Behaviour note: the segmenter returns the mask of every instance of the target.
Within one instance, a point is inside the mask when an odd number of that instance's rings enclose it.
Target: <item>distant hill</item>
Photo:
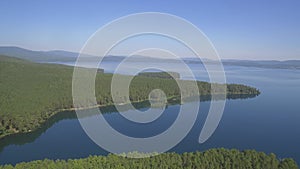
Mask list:
[[[49,63],[62,62],[75,62],[79,54],[79,53],[72,52],[60,50],[44,51],[34,51],[21,48],[17,47],[12,47],[0,46],[0,55],[2,55],[14,57],[27,60],[34,62],[45,62]],[[284,61],[268,60],[235,60],[222,60],[223,65],[234,66],[252,67],[274,69],[295,69],[300,70],[300,60],[288,60]],[[158,58],[147,56],[143,56],[137,55],[132,57],[135,58],[130,60],[133,62],[165,62],[167,63],[178,62],[177,60],[173,59]],[[126,58],[125,56],[113,56],[112,55],[104,57],[103,61],[116,62],[120,62]],[[191,64],[203,64],[199,58],[183,58],[183,62]],[[91,62],[95,61],[96,56],[86,54],[84,56],[89,59],[86,60]],[[215,64],[216,61],[205,58],[201,60],[208,64]]]
[[[35,51],[22,48],[18,47],[8,46],[0,46],[0,55],[8,56],[27,60],[34,62],[45,62],[49,63],[54,62],[75,62],[77,58],[79,55],[79,53],[72,52],[60,50],[44,51]],[[134,56],[134,61],[140,62],[143,61],[157,61],[162,59],[143,56]],[[109,55],[111,56],[104,57],[104,61],[120,62],[121,61],[127,57],[123,56],[115,56]],[[96,56],[85,54],[84,55],[87,59],[88,57],[87,61],[95,61]]]
[[[78,54],[73,52],[61,51],[57,50],[53,51],[34,51],[21,48],[17,47],[0,47],[0,54],[2,55],[14,57],[22,59],[24,59],[35,62],[55,62],[62,61],[60,62],[67,61],[75,61]]]
[[[44,51],[34,51],[18,47],[4,46],[0,46],[0,55],[9,56],[22,59],[29,60],[29,61],[42,63],[44,62],[48,63],[61,62],[75,62],[77,58],[79,55],[79,53],[72,52],[60,50]],[[161,62],[161,61],[176,62],[176,60],[172,59],[168,59],[158,58],[146,56],[135,55],[131,60],[131,61],[138,62]],[[125,56],[120,56],[110,55],[103,58],[103,61],[118,62],[120,62],[126,58]],[[98,56],[96,56],[85,54],[82,55],[87,58],[87,61],[93,62]]]

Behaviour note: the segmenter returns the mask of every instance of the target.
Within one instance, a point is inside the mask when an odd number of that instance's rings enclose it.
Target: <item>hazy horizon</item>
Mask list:
[[[35,52],[65,52],[78,53],[79,55],[79,52],[75,51],[70,51],[58,49],[48,50],[34,50],[28,49],[18,46],[0,46],[0,48],[18,48],[27,50]],[[263,59],[265,58],[259,59],[252,59],[234,58],[221,58],[221,60],[233,60],[250,61],[290,61],[295,60],[300,61],[300,58],[294,59],[280,60],[282,59]],[[164,57],[159,57],[150,55],[133,55],[136,56],[150,57],[162,59],[168,59]],[[179,56],[184,59],[188,59],[192,58],[198,59],[198,57],[188,56]],[[123,54],[119,54],[117,55],[107,55],[110,56],[116,56],[127,57],[127,55]],[[200,58],[202,59],[206,59],[213,60],[206,57]],[[88,55],[95,56],[97,55],[89,54],[85,54]]]

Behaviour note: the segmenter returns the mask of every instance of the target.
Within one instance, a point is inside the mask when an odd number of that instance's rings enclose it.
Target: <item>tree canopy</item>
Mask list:
[[[180,154],[174,153],[166,153],[144,158],[128,158],[121,156],[111,154],[107,156],[91,156],[81,159],[57,160],[51,160],[47,159],[29,162],[24,162],[17,164],[14,166],[10,165],[0,166],[0,169],[60,169],[64,168],[69,169],[83,169],[87,168],[92,169],[299,169],[295,161],[291,159],[279,159],[272,153],[268,155],[264,153],[252,150],[240,151],[234,149],[230,150],[221,148],[222,149],[213,149],[202,152],[193,152]],[[135,153],[131,153],[131,156],[145,156],[145,154]]]

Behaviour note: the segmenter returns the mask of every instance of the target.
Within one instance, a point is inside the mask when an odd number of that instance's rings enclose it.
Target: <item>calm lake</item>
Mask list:
[[[267,153],[273,152],[280,158],[284,158],[289,157],[293,158],[300,164],[300,70],[268,69],[247,67],[229,66],[225,66],[226,79],[228,83],[240,83],[252,86],[257,88],[261,91],[260,95],[254,98],[227,100],[223,117],[216,131],[208,141],[202,144],[198,144],[198,138],[207,114],[209,108],[210,102],[201,102],[198,117],[196,123],[186,138],[170,151],[178,153],[196,151],[203,151],[212,148],[234,148],[242,150],[247,149],[253,149]],[[0,164],[13,164],[24,161],[38,160],[46,158],[54,159],[82,158],[91,155],[105,155],[108,153],[96,145],[85,133],[81,127],[75,113],[73,112],[65,112],[54,117],[50,120],[41,128],[35,132],[8,137],[0,141]],[[120,132],[133,136],[145,137],[158,134],[162,132],[170,126],[177,116],[180,105],[170,105],[159,119],[146,126],[142,124],[131,123],[126,120],[116,112],[103,114],[112,126]],[[202,66],[198,64],[189,64],[198,80],[209,80]],[[111,63],[107,63],[100,66],[107,72],[113,72],[115,64]],[[93,115],[84,119],[87,120],[93,120]],[[127,68],[134,67],[135,62]],[[183,76],[182,78],[189,79],[190,77]],[[63,63],[72,65],[74,63]]]

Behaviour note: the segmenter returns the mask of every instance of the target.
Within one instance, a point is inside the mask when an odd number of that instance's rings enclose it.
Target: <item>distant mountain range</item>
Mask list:
[[[79,53],[72,52],[60,50],[44,51],[34,51],[18,47],[14,47],[0,46],[0,55],[10,56],[35,62],[59,63],[64,62],[75,62],[79,54]],[[228,60],[222,60],[223,65],[235,66],[254,67],[260,68],[281,69],[296,69],[300,70],[300,60],[288,60],[284,61],[270,60],[237,60],[232,59]],[[135,58],[131,61],[138,62],[150,62],[148,61],[157,62],[164,62],[168,63],[177,61],[175,59],[171,59],[157,58],[146,56],[132,56]],[[108,56],[103,58],[103,61],[120,62],[127,57],[123,56]],[[183,61],[190,64],[202,64],[199,58],[183,58]],[[88,61],[93,61],[97,56],[90,55],[84,54]],[[215,64],[217,61],[206,59],[202,60],[208,64]]]
[[[0,46],[0,55],[10,56],[13,57],[28,60],[34,62],[52,62],[50,63],[57,62],[75,62],[77,58],[79,55],[79,53],[72,52],[60,50],[44,51],[34,51],[18,47],[12,47]],[[136,55],[133,60],[138,62],[143,61],[147,61],[151,60],[153,61],[158,60],[162,60],[159,58],[155,58],[146,56],[142,56]],[[125,56],[108,56],[103,58],[104,60],[102,61],[114,61],[119,62],[126,58]],[[87,61],[94,61],[98,56],[91,55],[85,54],[80,54],[85,57]]]
[[[17,47],[0,47],[0,54],[2,55],[14,57],[22,59],[24,59],[35,62],[46,62],[65,61],[75,61],[78,54],[73,52],[61,51],[57,50],[53,51],[34,51],[21,48]]]

